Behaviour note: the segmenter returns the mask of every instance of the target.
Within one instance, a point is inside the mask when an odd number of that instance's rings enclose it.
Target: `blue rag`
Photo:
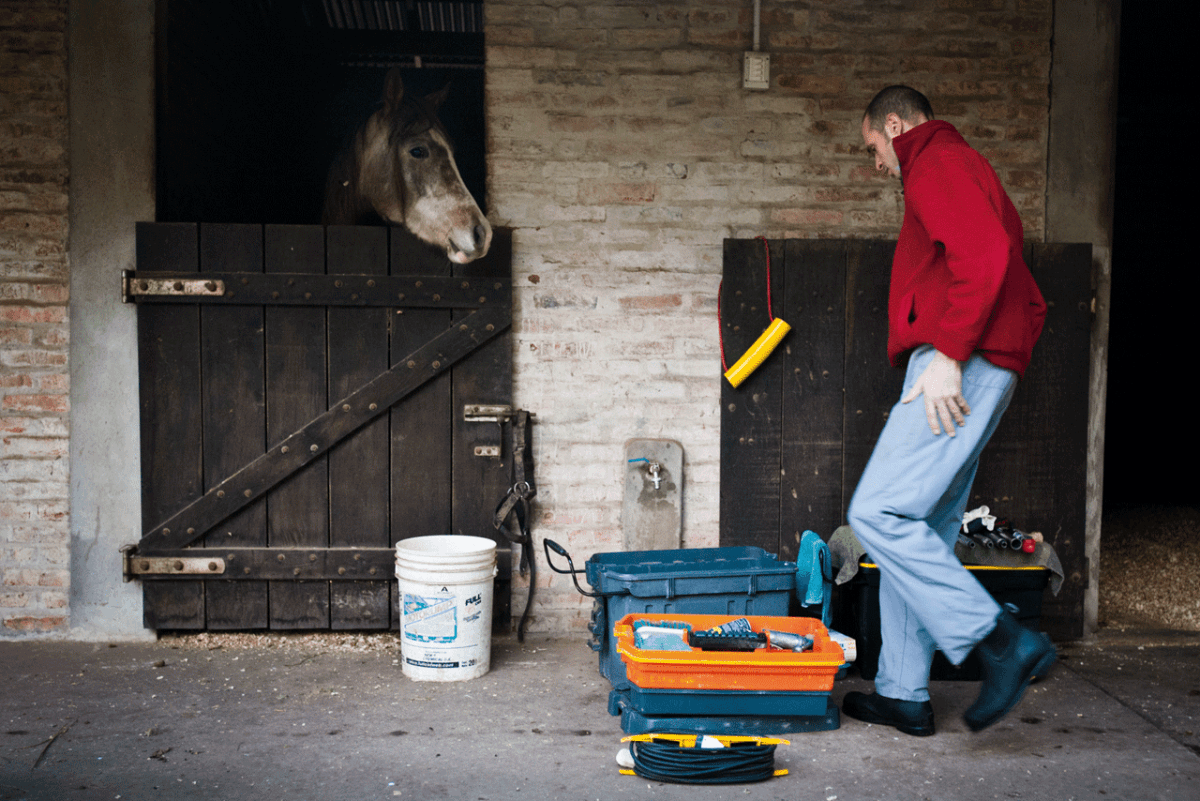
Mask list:
[[[821,604],[821,622],[828,627],[831,623],[831,609],[830,600],[832,585],[832,569],[830,552],[828,546],[817,533],[807,529],[802,536],[797,557],[796,594],[801,600],[801,605],[807,607]]]
[[[672,634],[657,632],[646,634],[639,632],[635,637],[635,647],[641,650],[691,651],[691,646],[680,636]]]

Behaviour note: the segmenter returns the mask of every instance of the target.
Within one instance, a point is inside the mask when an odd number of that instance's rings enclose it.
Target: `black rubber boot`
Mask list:
[[[1056,658],[1056,649],[1047,636],[1025,628],[1011,614],[1002,611],[992,632],[977,644],[975,651],[978,655],[981,666],[981,684],[979,696],[963,715],[964,720],[971,731],[978,731],[997,722],[1016,706],[1032,679],[1045,676]]]
[[[901,732],[915,736],[929,736],[935,733],[932,707],[930,702],[903,701],[882,696],[876,693],[868,694],[857,692],[848,692],[843,699],[843,711],[851,717],[869,723],[890,726],[896,728]]]

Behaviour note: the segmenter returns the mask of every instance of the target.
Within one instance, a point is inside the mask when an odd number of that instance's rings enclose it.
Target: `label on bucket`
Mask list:
[[[422,642],[450,643],[455,641],[458,633],[456,597],[452,595],[446,596],[428,596],[407,593],[403,595],[404,612],[404,626],[403,637]]]
[[[457,662],[435,661],[406,658],[405,664],[417,667],[440,669],[450,669],[472,667],[480,663],[478,659],[469,659]]]

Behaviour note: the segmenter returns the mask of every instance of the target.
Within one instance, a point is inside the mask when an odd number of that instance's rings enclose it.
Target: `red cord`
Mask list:
[[[719,282],[718,297],[718,323],[719,341],[722,369],[723,373],[728,372],[728,367],[726,363],[723,340],[723,329],[721,311],[721,301],[723,285],[723,281]]]
[[[770,265],[770,253],[768,240],[763,236],[755,237],[763,241],[766,261],[767,301],[769,321],[773,323],[775,319],[772,312]],[[726,362],[723,339],[723,330],[721,308],[723,281],[719,283],[718,294],[718,324],[720,353],[723,372],[728,372],[728,367]]]
[[[767,296],[768,314],[771,323],[775,319],[772,312],[771,289],[771,263],[768,240],[762,236],[756,237],[763,242],[764,246],[766,265]]]

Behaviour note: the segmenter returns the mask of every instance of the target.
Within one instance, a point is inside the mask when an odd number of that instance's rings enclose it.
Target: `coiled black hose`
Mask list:
[[[630,751],[634,761],[634,772],[645,779],[685,784],[734,784],[764,781],[774,775],[774,761],[775,745],[757,745],[750,743],[736,743],[724,748],[680,747],[675,741],[630,742]]]

